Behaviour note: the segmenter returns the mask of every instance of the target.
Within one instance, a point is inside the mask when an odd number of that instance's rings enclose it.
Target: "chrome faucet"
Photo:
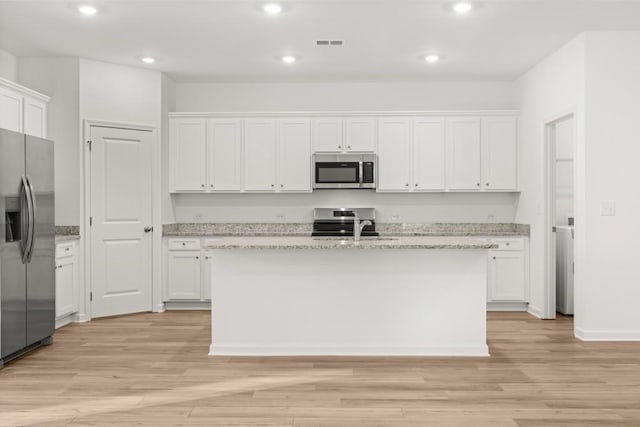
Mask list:
[[[354,216],[353,230],[354,240],[355,242],[359,241],[361,236],[362,231],[365,226],[372,225],[372,222],[368,220],[360,221],[359,217],[357,216],[358,215]]]

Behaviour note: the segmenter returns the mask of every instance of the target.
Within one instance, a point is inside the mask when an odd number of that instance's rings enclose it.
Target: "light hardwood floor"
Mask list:
[[[582,343],[573,337],[571,317],[543,322],[523,313],[490,313],[488,327],[491,358],[360,358],[326,357],[288,358],[213,358],[207,356],[210,333],[208,312],[175,312],[139,314],[68,326],[57,331],[54,346],[42,348],[0,370],[0,426],[205,426],[213,425],[360,426],[410,425],[421,426],[531,426],[535,425],[608,426],[640,426],[640,343]]]

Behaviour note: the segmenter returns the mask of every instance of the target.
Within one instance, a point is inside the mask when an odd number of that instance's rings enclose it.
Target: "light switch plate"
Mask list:
[[[616,203],[612,201],[603,201],[601,204],[601,216],[615,216],[616,214]]]

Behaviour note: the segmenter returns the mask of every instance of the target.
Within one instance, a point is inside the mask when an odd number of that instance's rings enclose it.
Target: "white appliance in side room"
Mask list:
[[[574,226],[556,226],[556,237],[556,311],[562,314],[569,315],[573,315],[574,311]]]

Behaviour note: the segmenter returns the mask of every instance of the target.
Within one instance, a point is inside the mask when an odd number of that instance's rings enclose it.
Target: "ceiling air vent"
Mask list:
[[[344,40],[338,40],[322,39],[318,39],[320,40],[316,40],[316,45],[319,46],[343,46],[344,44]]]

